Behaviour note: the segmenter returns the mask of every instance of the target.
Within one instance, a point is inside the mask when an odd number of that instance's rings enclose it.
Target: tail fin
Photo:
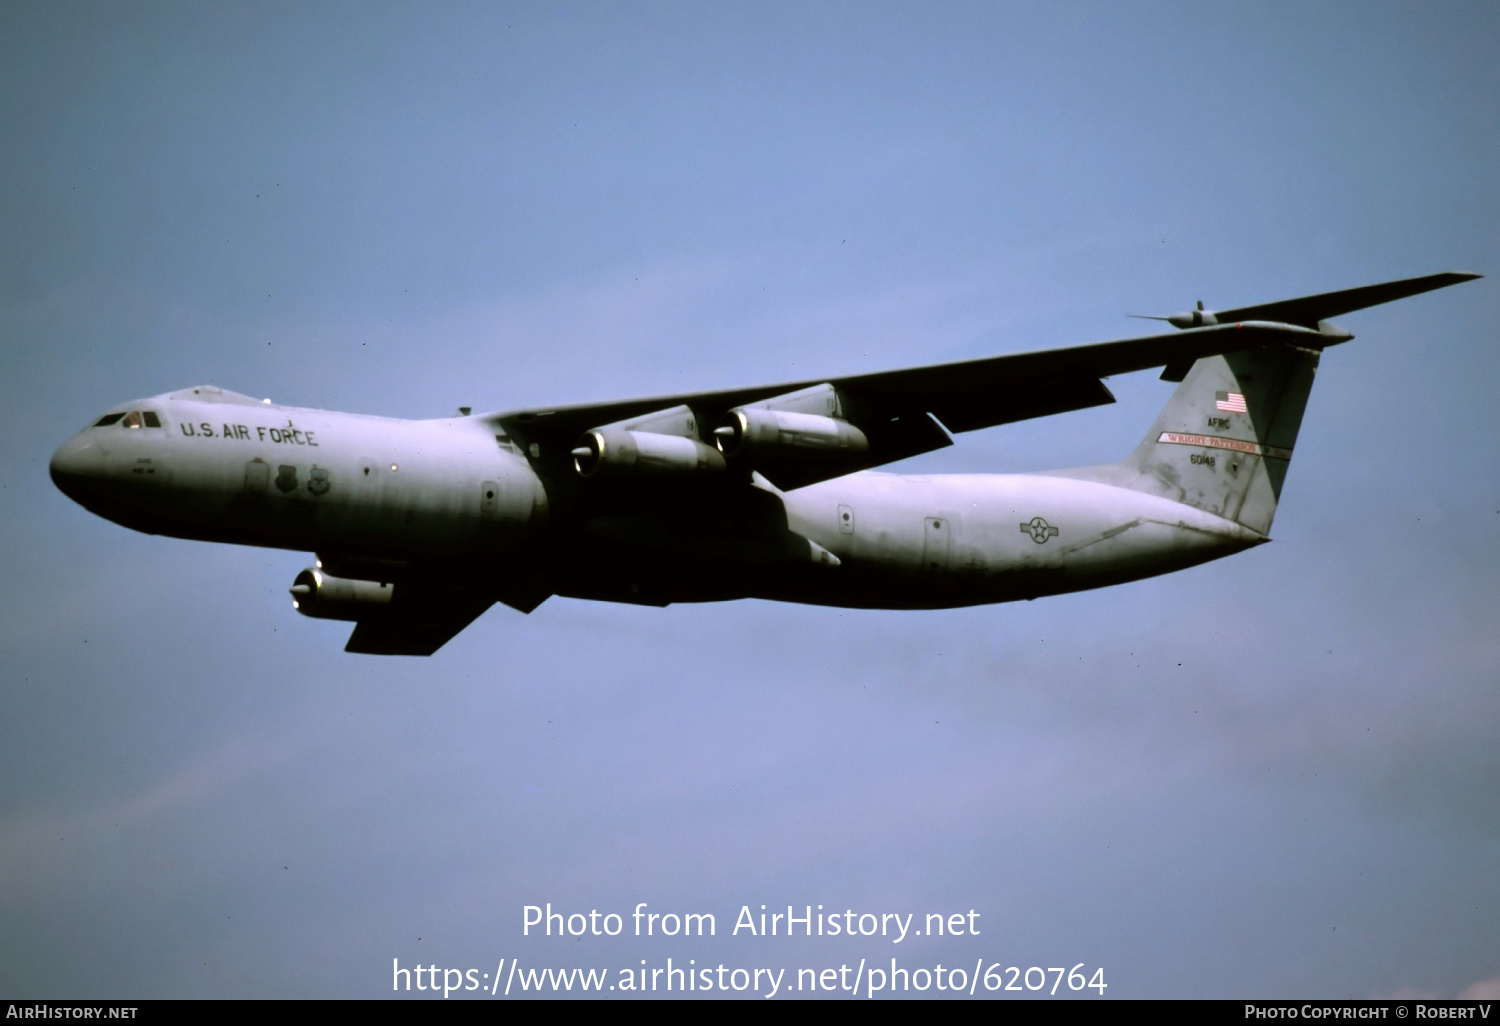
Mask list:
[[[1162,378],[1181,382],[1144,441],[1126,461],[1114,465],[1055,472],[1061,475],[1092,480],[1157,495],[1221,516],[1264,535],[1269,532],[1321,352],[1286,341],[1197,360],[1192,365],[1169,363]],[[1323,319],[1482,277],[1467,272],[1449,272],[1223,311],[1198,310],[1162,318],[1181,328],[1238,322],[1267,321],[1317,331],[1319,346],[1336,344],[1354,337]]]
[[[1283,344],[1199,359],[1192,366],[1135,452],[1121,464],[1085,472],[1087,476],[1177,501],[1229,519],[1264,535],[1269,531],[1319,360],[1319,352]]]

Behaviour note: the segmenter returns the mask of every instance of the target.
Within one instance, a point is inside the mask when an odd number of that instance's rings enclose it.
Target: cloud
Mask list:
[[[1475,982],[1460,992],[1456,997],[1460,1000],[1500,1000],[1500,976]]]

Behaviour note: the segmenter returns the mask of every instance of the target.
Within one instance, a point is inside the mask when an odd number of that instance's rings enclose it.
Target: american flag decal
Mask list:
[[[1215,391],[1216,409],[1221,411],[1244,414],[1248,412],[1245,397],[1242,393],[1222,391]]]

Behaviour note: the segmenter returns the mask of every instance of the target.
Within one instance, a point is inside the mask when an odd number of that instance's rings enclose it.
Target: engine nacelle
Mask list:
[[[388,607],[394,590],[392,583],[332,577],[318,568],[308,568],[298,574],[290,590],[297,611],[309,617],[350,621],[363,619]]]
[[[752,460],[764,457],[781,460],[812,461],[843,459],[864,454],[869,450],[869,442],[863,431],[846,421],[829,416],[754,407],[731,410],[715,433],[715,443],[724,455],[737,460]]]
[[[575,468],[583,478],[625,476],[665,476],[725,470],[726,463],[720,452],[694,438],[614,427],[604,427],[587,432],[572,451]]]

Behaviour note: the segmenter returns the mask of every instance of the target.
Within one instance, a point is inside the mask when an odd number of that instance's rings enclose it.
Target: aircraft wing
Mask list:
[[[582,433],[656,412],[686,407],[698,441],[711,445],[715,428],[731,410],[820,386],[831,386],[844,412],[839,415],[867,436],[868,446],[858,458],[836,464],[758,470],[784,490],[909,457],[952,444],[949,432],[965,432],[1114,402],[1102,380],[1112,375],[1164,366],[1163,379],[1180,381],[1196,359],[1280,342],[1320,349],[1354,337],[1323,322],[1326,318],[1478,278],[1475,274],[1448,272],[1229,310],[1163,318],[1187,330],[1068,348],[1000,356],[852,376],[819,378],[746,388],[678,394],[622,401],[524,410],[487,415],[493,424],[521,443],[539,470],[566,476],[570,453]]]
[[[582,432],[659,411],[684,406],[693,410],[702,440],[711,442],[713,428],[732,409],[820,385],[832,385],[856,412],[851,418],[870,438],[870,450],[861,461],[772,479],[780,488],[789,489],[951,445],[950,432],[963,432],[1111,403],[1115,400],[1101,379],[1111,375],[1175,364],[1273,342],[1320,346],[1344,339],[1285,324],[1235,323],[1081,346],[841,377],[816,378],[743,388],[676,394],[619,401],[519,410],[486,415],[489,420],[529,452],[534,462],[563,476],[570,473],[570,452]]]
[[[1477,274],[1461,272],[1447,272],[1234,309],[1213,312],[1219,323],[1253,320],[1282,322],[1315,329],[1320,321],[1362,309],[1479,278]]]

